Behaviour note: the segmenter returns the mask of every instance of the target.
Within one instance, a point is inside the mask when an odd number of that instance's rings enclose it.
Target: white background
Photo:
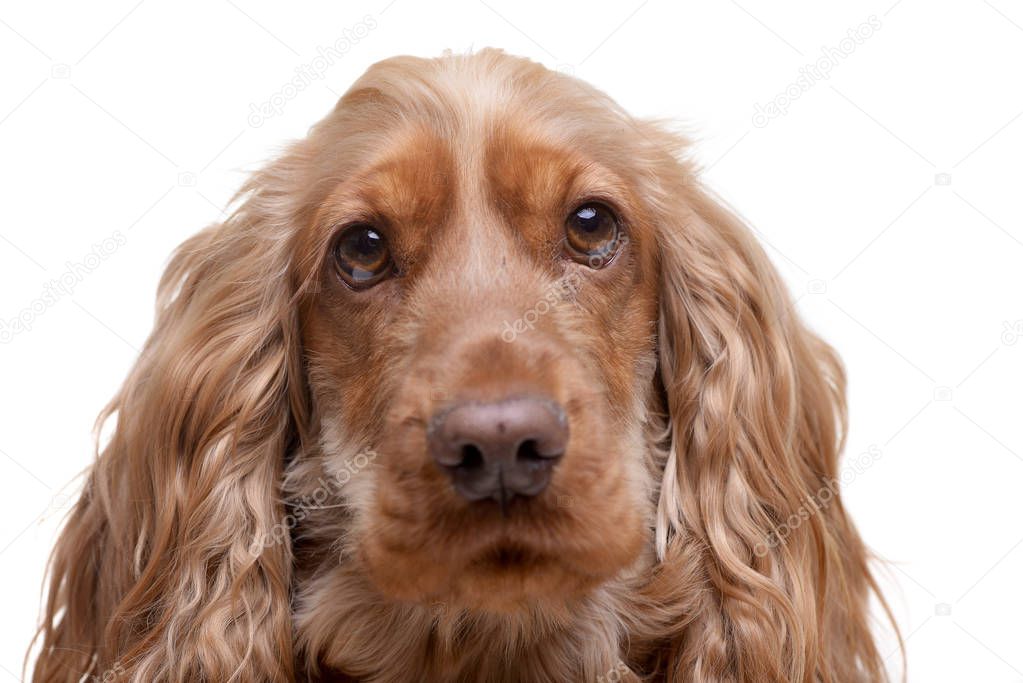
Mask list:
[[[442,51],[497,46],[573,73],[605,90],[635,114],[677,120],[691,130],[709,182],[749,219],[794,293],[803,316],[841,351],[850,374],[851,426],[846,466],[873,447],[876,457],[848,477],[847,502],[869,544],[890,563],[884,581],[908,643],[910,681],[1023,681],[1023,431],[1020,427],[1023,367],[1023,227],[1021,152],[1023,148],[1023,6],[1011,0],[816,2],[715,2],[527,3],[499,0],[443,4],[400,1],[274,3],[258,0],[35,3],[0,8],[0,321],[26,316],[32,328],[0,343],[0,606],[0,680],[18,680],[23,653],[36,622],[43,566],[79,471],[91,461],[91,421],[119,385],[150,329],[156,281],[174,245],[212,221],[248,172],[328,112],[341,92],[374,61],[403,52],[433,57]],[[753,125],[754,106],[768,103],[872,14],[881,26],[763,128]],[[250,106],[269,100],[325,47],[368,20],[375,24],[314,82],[258,127],[250,125]],[[126,241],[40,312],[43,289],[119,230]]]

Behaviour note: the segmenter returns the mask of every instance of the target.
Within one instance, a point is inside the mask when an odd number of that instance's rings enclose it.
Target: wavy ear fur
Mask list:
[[[292,639],[289,602],[291,554],[287,540],[265,544],[284,514],[278,488],[285,457],[305,414],[289,269],[288,211],[281,186],[290,176],[287,159],[252,180],[243,192],[248,198],[232,217],[186,241],[174,255],[160,283],[156,326],[128,379],[99,421],[117,421],[112,437],[88,475],[87,482],[53,553],[48,599],[39,636],[42,646],[32,679],[37,683],[87,680],[174,681],[288,681],[292,679]]]
[[[693,181],[694,170],[670,157],[678,142],[661,132],[650,132],[663,141],[658,174],[661,231],[660,376],[667,401],[669,438],[658,512],[657,546],[659,555],[675,566],[701,565],[698,614],[688,614],[661,666],[667,670],[669,681],[822,681],[840,683],[887,680],[869,628],[868,598],[878,590],[868,567],[868,553],[843,507],[837,488],[839,454],[843,445],[846,414],[844,372],[835,352],[802,325],[776,272],[746,226]]]

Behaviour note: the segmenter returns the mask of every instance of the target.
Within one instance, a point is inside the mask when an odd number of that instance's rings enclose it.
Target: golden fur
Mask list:
[[[843,370],[833,351],[802,326],[777,275],[746,226],[699,185],[683,141],[653,123],[634,120],[594,88],[525,60],[488,49],[473,55],[390,59],[373,66],[309,134],[245,185],[233,215],[182,244],[159,285],[157,325],[122,389],[100,419],[117,423],[56,546],[34,681],[442,681],[786,681],[844,683],[887,680],[869,625],[868,598],[877,592],[864,546],[834,490],[845,419]],[[428,416],[455,399],[487,399],[530,390],[553,396],[566,408],[572,432],[567,453],[544,494],[503,514],[462,501],[425,451]],[[340,282],[327,256],[338,225],[368,219],[387,226],[399,273],[372,289],[353,293]],[[596,198],[617,209],[627,233],[613,262],[597,270],[558,257],[565,214],[580,201]],[[502,334],[522,318],[531,322],[514,335]]]

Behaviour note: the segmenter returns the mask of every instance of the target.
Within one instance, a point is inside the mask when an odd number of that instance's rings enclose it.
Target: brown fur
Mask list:
[[[682,141],[653,124],[634,120],[589,85],[487,49],[472,56],[391,59],[374,66],[307,137],[246,184],[233,216],[187,241],[176,253],[160,285],[157,326],[121,392],[102,417],[117,423],[56,548],[34,680],[231,681],[361,680],[366,681],[792,681],[844,683],[887,679],[868,624],[868,596],[875,591],[866,550],[837,497],[815,506],[777,543],[772,534],[835,479],[845,417],[843,372],[834,352],[801,325],[777,276],[747,227],[697,184]],[[501,512],[462,501],[427,454],[424,431],[431,414],[459,399],[493,399],[516,393],[543,393],[564,405],[571,429],[570,447],[542,496]],[[330,266],[329,247],[339,225],[369,219],[386,231],[399,271],[366,292],[347,289]],[[622,215],[626,238],[608,266],[596,270],[560,257],[564,218],[579,202],[599,198]],[[533,325],[510,340],[502,332],[531,312]]]

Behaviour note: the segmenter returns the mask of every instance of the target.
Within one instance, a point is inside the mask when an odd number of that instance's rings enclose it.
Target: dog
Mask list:
[[[836,481],[846,422],[843,369],[833,350],[803,326],[777,273],[745,224],[701,184],[686,141],[659,124],[635,119],[595,88],[524,59],[489,49],[468,55],[390,58],[371,67],[308,135],[244,184],[230,217],[190,238],[175,253],[159,284],[156,326],[122,388],[99,420],[114,425],[55,548],[33,681],[434,682],[731,681],[833,683],[888,680],[869,625],[868,599],[880,596],[866,548],[842,504]]]

